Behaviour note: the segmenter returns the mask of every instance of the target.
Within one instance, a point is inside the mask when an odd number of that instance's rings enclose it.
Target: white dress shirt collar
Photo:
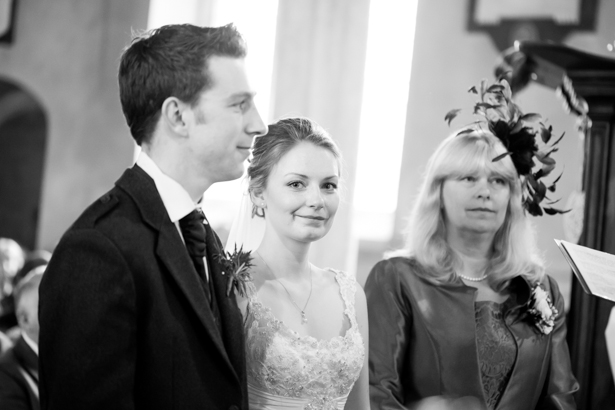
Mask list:
[[[136,162],[137,165],[141,168],[153,179],[171,221],[175,223],[194,210],[198,206],[192,200],[190,196],[183,186],[167,175],[163,173],[153,160],[143,151],[141,151]]]

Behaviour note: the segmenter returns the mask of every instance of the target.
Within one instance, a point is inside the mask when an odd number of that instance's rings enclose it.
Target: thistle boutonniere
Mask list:
[[[233,286],[241,297],[246,297],[248,294],[248,283],[252,281],[249,269],[254,265],[250,262],[254,259],[250,256],[251,251],[243,252],[243,245],[238,251],[235,244],[234,252],[225,252],[216,255],[216,260],[222,267],[222,274],[227,276],[226,296],[230,296]]]
[[[550,334],[554,327],[554,319],[558,316],[559,312],[554,306],[547,292],[538,284],[532,288],[532,292],[528,306],[527,312],[538,330],[546,335]]]

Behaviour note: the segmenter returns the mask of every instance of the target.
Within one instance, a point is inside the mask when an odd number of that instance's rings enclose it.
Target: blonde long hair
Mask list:
[[[509,156],[493,163],[494,158],[506,151],[499,139],[482,129],[478,129],[471,132],[459,135],[453,134],[441,143],[429,160],[423,182],[409,218],[406,234],[406,243],[405,248],[392,253],[388,256],[402,255],[413,258],[427,269],[417,273],[436,285],[454,280],[456,271],[461,262],[446,241],[446,227],[443,216],[441,189],[444,181],[451,177],[470,174],[478,170],[485,170],[499,175],[508,182],[510,189],[510,198],[504,222],[495,235],[492,247],[492,254],[488,267],[490,285],[497,290],[503,289],[511,278],[520,275],[532,283],[541,279],[544,274],[544,267],[536,249],[534,232],[525,214],[521,200],[521,183],[517,172]]]

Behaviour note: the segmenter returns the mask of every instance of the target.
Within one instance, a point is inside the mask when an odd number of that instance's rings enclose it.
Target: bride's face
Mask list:
[[[267,230],[273,229],[281,239],[287,238],[298,242],[310,242],[320,239],[329,231],[338,208],[339,202],[338,182],[339,178],[339,166],[337,158],[327,149],[304,142],[299,144],[286,153],[273,168],[267,180],[266,187],[261,196],[266,208],[266,218]]]

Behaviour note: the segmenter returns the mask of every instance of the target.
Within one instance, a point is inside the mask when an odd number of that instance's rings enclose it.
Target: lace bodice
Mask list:
[[[301,336],[274,317],[271,311],[258,300],[255,293],[249,298],[245,323],[247,369],[250,392],[250,409],[257,408],[338,409],[343,407],[347,396],[358,377],[364,361],[365,349],[356,319],[354,306],[355,278],[341,271],[333,271],[339,287],[345,308],[344,312],[350,322],[350,327],[343,336],[337,336],[329,340],[319,340],[309,336]],[[280,396],[298,404],[291,406],[274,406],[260,405],[256,402],[264,397]]]

